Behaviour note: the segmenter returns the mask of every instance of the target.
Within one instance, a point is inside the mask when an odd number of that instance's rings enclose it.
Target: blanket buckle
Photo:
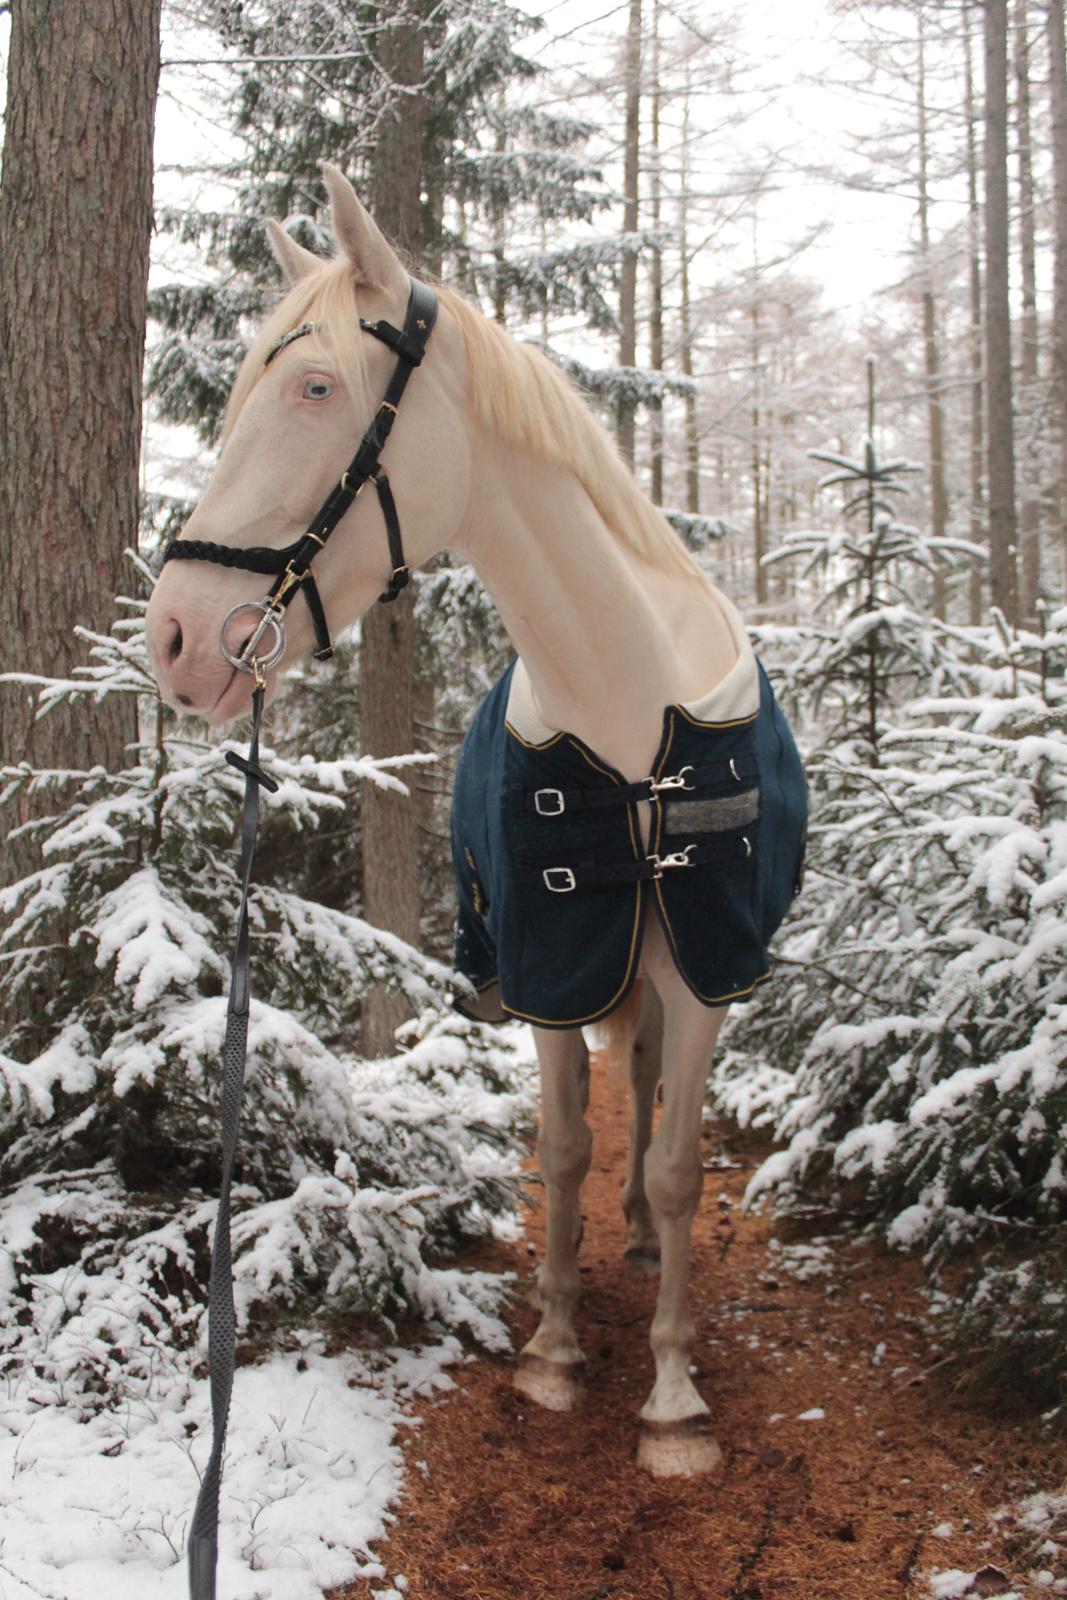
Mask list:
[[[539,788],[534,795],[534,806],[537,813],[543,816],[559,816],[565,811],[565,804],[563,792],[556,788]]]
[[[542,875],[545,886],[552,892],[569,892],[576,889],[577,885],[574,871],[568,866],[557,866],[543,869]],[[553,882],[553,875],[562,876],[562,881]]]

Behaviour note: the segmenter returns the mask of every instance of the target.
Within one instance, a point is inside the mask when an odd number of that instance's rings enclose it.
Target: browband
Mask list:
[[[402,330],[383,320],[373,323],[360,319],[360,328],[393,349],[397,362],[383,398],[352,459],[303,535],[284,548],[228,546],[208,541],[176,539],[167,544],[162,559],[207,560],[224,566],[278,576],[261,605],[266,618],[279,617],[300,589],[305,595],[316,638],[315,659],[326,660],[334,653],[323,608],[310,565],[368,480],[375,484],[386,528],[392,571],[386,588],[378,598],[381,603],[393,602],[411,579],[404,557],[397,510],[386,472],[381,468],[380,457],[390,433],[411,372],[420,364],[437,317],[438,303],[434,289],[413,278]],[[307,321],[276,340],[265,358],[265,366],[292,341],[315,330],[315,324]]]

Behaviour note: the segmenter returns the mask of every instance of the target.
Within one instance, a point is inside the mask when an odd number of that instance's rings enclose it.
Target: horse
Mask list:
[[[415,290],[405,267],[337,168],[324,167],[338,255],[319,258],[270,221],[267,234],[289,288],[254,337],[230,393],[218,466],[170,553],[147,607],[147,650],[164,701],[220,725],[249,711],[254,679],[235,643],[261,611],[256,639],[282,610],[258,605],[263,585],[240,563],[205,578],[202,560],[242,560],[251,545],[282,588],[306,595],[253,675],[271,699],[291,661],[396,592],[409,570],[447,549],[473,565],[509,633],[516,659],[474,717],[457,773],[452,840],[460,904],[455,965],[471,981],[466,1004],[472,1015],[519,1017],[531,1023],[542,1088],[537,1154],[547,1201],[547,1240],[536,1284],[541,1321],[519,1356],[513,1382],[535,1404],[571,1412],[583,1395],[583,1358],[575,1332],[581,1185],[591,1163],[585,1025],[602,1021],[627,1039],[634,1114],[624,1198],[629,1269],[660,1272],[650,1338],[656,1377],[640,1415],[639,1465],[656,1476],[695,1475],[722,1469],[709,1407],[689,1375],[695,1328],[688,1308],[689,1238],[703,1183],[700,1137],[706,1076],[729,1004],[749,999],[771,970],[766,946],[800,880],[807,802],[797,750],[735,607],[707,578],[662,514],[643,493],[585,401],[541,350],[518,342],[452,289]],[[337,470],[369,417],[361,451],[380,503]],[[329,543],[311,519],[325,499],[338,533]]]

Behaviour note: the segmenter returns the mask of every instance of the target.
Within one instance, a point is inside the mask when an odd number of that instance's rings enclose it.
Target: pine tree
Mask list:
[[[242,56],[281,57],[240,68],[229,117],[244,146],[233,211],[164,210],[159,225],[185,243],[196,242],[225,277],[218,285],[169,285],[152,294],[150,310],[163,329],[149,365],[149,391],[167,420],[196,422],[205,438],[215,439],[241,350],[243,319],[258,316],[275,291],[276,268],[262,236],[261,218],[282,218],[298,242],[322,254],[329,251],[321,162],[339,162],[369,197],[375,156],[395,99],[395,86],[380,65],[379,33],[393,35],[409,14],[406,8],[369,6],[358,30],[347,7],[334,0],[258,0],[235,8],[219,0],[204,0],[203,20]],[[417,252],[430,272],[451,272],[466,288],[529,314],[533,308],[584,308],[594,323],[608,317],[608,286],[625,244],[575,243],[547,255],[527,243],[536,220],[588,222],[611,201],[597,170],[581,153],[590,125],[522,104],[521,89],[539,70],[521,48],[538,24],[499,0],[451,0],[424,20],[414,5],[409,9],[422,37],[422,230]],[[324,58],[301,66],[297,58],[318,53]]]
[[[144,735],[120,771],[4,769],[2,797],[8,813],[26,790],[42,797],[47,814],[27,827],[43,864],[2,894],[8,925],[0,952],[0,1012],[8,1019],[0,1043],[0,1367],[15,1386],[31,1379],[54,1398],[91,1409],[150,1390],[162,1361],[190,1362],[200,1332],[218,1162],[218,1093],[228,951],[238,892],[234,832],[241,779],[224,760],[226,748],[205,744],[161,709],[144,653],[140,605],[106,637],[84,632],[91,663],[66,680],[20,679],[40,688],[41,708],[98,706],[117,696],[137,712]],[[512,1142],[530,1114],[529,1091],[516,1067],[515,1034],[472,1026],[445,1007],[454,979],[447,969],[341,909],[319,904],[260,874],[252,896],[253,1001],[234,1228],[239,1321],[271,1340],[290,1314],[297,1325],[353,1311],[386,1319],[408,1313],[485,1331],[498,1286],[481,1275],[432,1264],[430,1255],[484,1234],[516,1198]],[[346,793],[362,780],[397,783],[416,757],[381,763],[342,755],[295,759],[264,750],[263,759],[281,788],[266,804],[265,837],[307,838],[341,811]],[[350,1051],[363,991],[372,979],[397,986],[416,1014],[395,1057],[363,1063]],[[27,991],[41,997],[30,1017],[17,1003]]]
[[[931,1268],[963,1249],[994,1239],[1000,1254],[978,1256],[961,1298],[938,1302],[956,1336],[985,1338],[990,1362],[1023,1364],[1057,1395],[1067,1394],[1067,1365],[1061,1359],[1067,1316],[1063,1257],[1050,1243],[1067,1213],[1067,973],[1063,958],[1067,860],[1067,609],[1048,616],[1039,632],[1014,630],[998,611],[982,630],[939,623],[913,589],[928,584],[932,553],[953,542],[924,540],[877,506],[890,481],[868,440],[863,459],[834,461],[861,530],[789,540],[773,557],[808,555],[807,580],[819,571],[828,585],[817,606],[838,608],[823,626],[773,630],[785,700],[807,707],[812,808],[807,882],[781,937],[778,972],[758,1008],[742,1008],[731,1018],[713,1088],[717,1104],[746,1122],[769,1127],[784,1146],[765,1161],[749,1185],[748,1200],[769,1195],[784,1209],[814,1198],[840,1201],[846,1183],[852,1209],[891,1246],[923,1249]]]

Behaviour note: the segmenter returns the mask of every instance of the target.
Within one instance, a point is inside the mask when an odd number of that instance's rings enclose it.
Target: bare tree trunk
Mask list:
[[[764,605],[768,598],[767,574],[761,563],[766,550],[766,530],[762,440],[763,418],[761,404],[763,358],[756,213],[754,207],[752,222],[752,298],[749,311],[750,329],[749,355],[752,374],[753,398],[750,416],[752,434],[750,450],[753,504],[753,551],[755,598],[757,606]]]
[[[1016,536],[1009,274],[1007,130],[1007,0],[986,0],[984,12],[986,110],[985,117],[986,327],[987,447],[992,600],[1013,624],[1018,619],[1015,574]]]
[[[985,543],[983,483],[985,446],[984,431],[983,330],[981,247],[981,225],[978,192],[977,113],[975,105],[971,19],[972,12],[970,4],[964,6],[965,84],[965,109],[967,144],[969,281],[969,350],[972,382],[970,415],[969,534],[972,542],[979,545]],[[983,612],[983,565],[976,559],[970,563],[968,594],[969,622],[977,627]]]
[[[684,92],[678,218],[680,265],[680,351],[682,374],[692,381],[694,374],[693,347],[691,313],[688,230],[689,220],[690,125],[690,72],[687,64]],[[686,509],[692,515],[700,514],[700,455],[696,393],[690,390],[685,397]]]
[[[493,255],[496,264],[493,277],[493,319],[502,326],[506,323],[506,300],[504,266],[505,260],[504,233],[507,219],[503,209],[494,206],[492,220],[494,234]],[[505,127],[502,122],[497,130],[495,138],[495,149],[497,154],[504,154],[507,147]]]
[[[651,222],[653,230],[659,231],[662,215],[660,129],[661,90],[660,77],[660,0],[654,0],[652,30],[651,137]],[[658,243],[653,246],[651,258],[650,363],[655,371],[662,372],[664,364],[663,263],[662,249]],[[655,504],[662,505],[664,496],[663,421],[663,401],[659,399],[652,404],[650,422],[651,464],[651,498]]]
[[[413,673],[414,625],[412,589],[408,586],[392,604],[374,605],[361,621],[360,692],[363,752],[382,758],[415,750]],[[420,925],[417,808],[415,796],[404,798],[365,783],[362,799],[364,914],[369,922],[416,944]],[[412,257],[418,257],[423,241],[421,194],[424,103],[422,96],[400,93],[383,121],[372,167],[371,210],[384,232]],[[423,31],[417,16],[382,30],[379,59],[384,70],[397,85],[418,84],[423,76]],[[403,1001],[380,985],[369,989],[364,1006],[362,1049],[367,1057],[391,1053],[395,1030],[409,1013]]]
[[[917,109],[919,175],[919,215],[923,329],[931,499],[931,530],[934,537],[943,538],[946,532],[948,511],[945,471],[944,424],[942,404],[937,317],[930,246],[928,173],[928,137],[926,95],[926,52],[924,11],[921,3],[917,9],[918,48]],[[946,593],[944,571],[940,564],[935,567],[933,587],[934,614],[944,619],[946,611]]]
[[[639,214],[639,150],[642,27],[641,0],[629,0],[629,19],[625,65],[624,229],[627,234],[636,234]],[[636,293],[637,271],[636,255],[629,251],[624,259],[620,274],[620,366],[632,368],[636,363]],[[635,407],[625,394],[619,401],[617,409],[617,437],[622,456],[633,466],[635,454]]]
[[[137,543],[141,392],[149,245],[152,222],[152,143],[159,56],[160,0],[21,0],[12,17],[2,188],[0,192],[0,460],[0,669],[66,676],[86,652],[72,634],[76,623],[106,630],[114,609],[114,597],[131,583],[122,550]],[[132,703],[122,696],[90,711],[57,709],[36,723],[34,692],[0,685],[0,760],[67,769],[121,765],[124,747],[138,735]],[[38,865],[37,852],[22,844],[4,847],[0,880],[13,881]]]
[[[1024,425],[1023,464],[1024,488],[1020,521],[1021,562],[1020,581],[1020,610],[1022,619],[1035,621],[1040,579],[1040,495],[1034,433],[1039,365],[1039,333],[1037,307],[1035,229],[1035,197],[1032,164],[1028,0],[1015,0],[1015,67],[1017,95],[1019,202],[1022,308],[1021,324],[1020,409]]]
[[[1055,415],[1059,432],[1060,462],[1057,500],[1063,567],[1063,588],[1067,592],[1067,67],[1065,63],[1064,0],[1048,0],[1047,23],[1054,176],[1054,297],[1052,342]]]

